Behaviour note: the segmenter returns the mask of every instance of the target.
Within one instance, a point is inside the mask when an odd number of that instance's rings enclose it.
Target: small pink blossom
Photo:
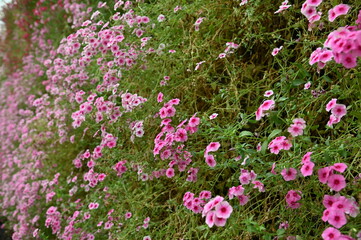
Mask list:
[[[271,56],[276,56],[280,51],[283,47],[283,46],[278,47],[280,48],[275,48],[273,49],[271,54],[273,55]]]
[[[269,97],[273,95],[274,94],[273,90],[269,90],[265,92],[264,95],[265,97]]]

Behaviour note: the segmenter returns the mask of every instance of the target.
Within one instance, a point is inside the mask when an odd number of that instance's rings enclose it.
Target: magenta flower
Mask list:
[[[337,240],[341,235],[340,231],[332,227],[328,227],[330,228],[325,229],[322,234],[323,235],[321,235],[324,240]]]
[[[218,142],[211,142],[206,148],[206,153],[210,152],[214,152],[218,150],[220,146],[220,143]]]
[[[331,174],[333,175],[329,176],[327,183],[330,188],[335,191],[340,191],[344,188],[346,187],[346,182],[344,176],[337,174]]]
[[[335,107],[337,100],[335,97],[334,99],[333,99],[326,104],[326,111],[328,111],[328,112]]]
[[[347,14],[350,8],[350,6],[346,4],[340,4],[329,10],[328,14],[328,18],[330,22],[333,22],[338,16],[345,15]]]
[[[172,168],[168,168],[166,171],[166,175],[169,179],[170,178],[174,177],[175,173],[174,174],[174,169]]]
[[[347,220],[345,214],[343,212],[335,210],[331,210],[328,218],[328,222],[333,226],[337,228],[339,228],[346,224],[347,222]]]
[[[315,164],[313,162],[309,161],[310,162],[307,162],[302,166],[300,172],[301,170],[301,172],[304,177],[312,175],[314,166]]]
[[[321,4],[323,0],[306,0],[306,2],[309,6],[313,6],[316,7]]]
[[[281,172],[281,174],[284,180],[287,181],[295,180],[297,176],[297,170],[294,168],[288,168],[290,169],[284,168]]]
[[[347,165],[344,163],[336,163],[332,166],[331,167],[332,169],[338,172],[342,173],[347,169]]]
[[[331,172],[331,168],[329,167],[324,167],[326,168],[322,168],[318,170],[318,177],[320,182],[324,184],[326,184],[329,176]]]

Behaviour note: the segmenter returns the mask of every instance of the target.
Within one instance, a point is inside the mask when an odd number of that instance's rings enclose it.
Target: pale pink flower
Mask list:
[[[265,92],[264,95],[265,97],[269,97],[273,95],[274,94],[273,90],[269,90]]]
[[[301,135],[303,135],[303,129],[300,125],[294,124],[293,124],[288,128],[288,132],[294,137]]]
[[[284,168],[281,172],[281,174],[284,180],[287,181],[295,180],[297,176],[297,170],[294,168],[290,168],[288,169]]]
[[[214,114],[211,114],[209,118],[210,118],[210,120],[216,119],[215,118],[219,115],[216,113],[212,113]]]
[[[216,217],[220,218],[224,218],[225,219],[229,218],[233,210],[232,206],[227,202],[225,201],[222,202],[216,205],[215,209],[215,213]]]
[[[304,86],[305,91],[306,90],[310,88],[311,84],[311,82],[307,82]]]
[[[278,47],[280,48],[275,48],[273,49],[271,54],[273,55],[271,56],[276,56],[280,51],[283,47],[283,46]]]
[[[347,114],[347,110],[345,105],[341,104],[335,104],[335,105],[331,110],[331,112],[335,117],[340,118],[341,118]]]

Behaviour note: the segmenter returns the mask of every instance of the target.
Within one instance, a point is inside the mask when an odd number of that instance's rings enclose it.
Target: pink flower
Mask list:
[[[206,148],[206,153],[210,152],[214,152],[218,150],[220,146],[220,143],[218,142],[211,142]]]
[[[311,82],[307,82],[304,86],[305,91],[306,90],[310,88],[311,84]]]
[[[273,95],[275,93],[271,90],[269,90],[265,92],[264,95],[265,97],[269,97]]]
[[[306,163],[301,167],[301,172],[304,177],[312,175],[314,166],[315,164],[312,162],[310,161]]]
[[[346,54],[342,54],[341,62],[344,67],[348,69],[353,68],[357,66],[357,60],[356,56],[351,53],[344,53]]]
[[[159,103],[163,101],[163,93],[159,92],[159,93],[157,97],[157,102],[159,102]]]
[[[288,132],[294,137],[301,135],[303,135],[303,128],[300,126],[296,124],[292,124],[288,129]]]
[[[346,182],[344,176],[338,174],[334,174],[330,176],[329,177],[327,183],[330,188],[335,191],[340,191],[344,188],[346,187]]]
[[[187,141],[188,137],[187,136],[187,131],[185,129],[181,128],[180,128],[176,131],[175,136],[175,140],[178,142],[183,142]]]
[[[169,179],[170,178],[174,177],[175,173],[174,174],[174,169],[172,168],[168,168],[166,171],[166,175]]]
[[[329,19],[332,23],[335,19],[336,18],[341,15],[346,15],[350,8],[350,6],[346,4],[340,4],[334,7],[334,8],[329,11],[333,10],[332,11],[331,13],[333,13],[335,14],[331,16],[331,20],[330,18],[330,11],[329,13]]]
[[[218,216],[214,216],[214,224],[219,227],[221,227],[225,226],[227,219],[216,217]]]
[[[191,117],[189,120],[188,125],[191,127],[195,127],[199,125],[200,123],[200,118],[196,117]]]
[[[273,109],[275,105],[275,101],[273,100],[266,100],[260,107],[262,111],[265,111]]]
[[[208,165],[209,166],[213,168],[214,166],[215,168],[216,162],[213,155],[206,155],[205,160]]]
[[[240,205],[242,206],[246,204],[247,204],[247,203],[249,200],[249,196],[247,195],[239,195],[241,196],[237,196],[239,200]]]
[[[288,169],[284,168],[281,172],[281,174],[284,180],[287,181],[295,180],[297,175],[297,170],[294,168],[290,168]]]
[[[341,118],[347,114],[346,106],[342,104],[335,104],[335,105],[331,110],[331,112],[335,117],[340,118]]]
[[[273,49],[271,54],[273,55],[271,56],[276,56],[280,51],[283,47],[283,46],[278,47],[280,48],[275,48]]]
[[[125,219],[128,219],[132,217],[132,213],[131,212],[127,212],[125,215]]]
[[[334,99],[333,99],[326,104],[326,111],[328,111],[328,112],[335,107],[337,100],[335,97]]]
[[[219,115],[216,113],[212,113],[214,114],[211,114],[209,118],[210,118],[210,120],[216,119],[215,118]]]
[[[303,165],[304,164],[308,162],[311,161],[311,154],[314,152],[307,152],[303,157],[301,161]]]
[[[339,228],[346,224],[347,222],[347,220],[345,214],[343,212],[335,210],[331,210],[328,218],[328,222],[333,226],[337,228]]]
[[[214,226],[215,211],[211,211],[207,213],[206,218],[206,223],[210,228]]]
[[[324,184],[326,184],[331,171],[331,168],[329,167],[324,167],[326,168],[322,168],[318,170],[318,177],[320,182]]]
[[[331,167],[332,169],[338,172],[342,173],[347,169],[347,165],[344,163],[336,163],[332,166]]]
[[[232,206],[229,203],[225,201],[222,202],[216,205],[215,209],[215,213],[216,217],[221,218],[228,219],[230,216],[233,210]]]
[[[332,227],[328,227],[330,228],[325,229],[322,234],[322,238],[325,240],[337,240],[341,235],[340,231],[339,231],[336,229]]]
[[[313,6],[318,7],[316,6],[320,5],[320,2],[321,4],[323,0],[306,0],[306,2],[309,6]]]

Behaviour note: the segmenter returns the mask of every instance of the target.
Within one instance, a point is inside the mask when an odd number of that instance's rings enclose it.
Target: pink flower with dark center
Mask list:
[[[347,220],[345,214],[343,212],[335,210],[332,211],[331,210],[328,218],[328,222],[333,226],[337,228],[339,228],[346,224],[347,222]]]
[[[246,205],[249,200],[249,196],[247,195],[241,195],[236,197],[239,199],[239,202],[241,206]]]
[[[322,168],[318,170],[318,177],[320,182],[324,184],[326,184],[331,171],[331,168],[329,167],[324,167],[326,168]]]
[[[166,171],[166,176],[169,178],[171,178],[175,176],[174,169],[172,168],[168,168]]]
[[[302,118],[297,118],[293,120],[293,123],[297,125],[302,126],[300,127],[304,129],[306,126],[306,121]]]
[[[335,107],[337,100],[335,97],[334,99],[333,99],[326,104],[326,111],[328,111],[328,112]]]
[[[265,97],[269,97],[273,95],[275,93],[271,90],[269,90],[265,92],[264,95]]]
[[[341,59],[341,63],[344,67],[348,69],[353,68],[357,66],[357,59],[355,55],[354,57],[354,55],[350,53],[345,53],[347,54],[343,54]]]
[[[327,195],[324,195],[323,201],[322,202],[324,206],[328,209],[332,207],[335,202],[339,200],[338,199],[336,196]]]
[[[344,163],[336,163],[332,166],[331,167],[332,169],[338,172],[342,173],[347,169],[347,165]]]
[[[273,49],[271,54],[273,55],[271,56],[276,56],[280,51],[283,47],[283,46],[278,47],[280,48],[275,48]]]
[[[314,166],[315,164],[312,162],[310,161],[306,163],[301,167],[301,172],[304,177],[312,175]]]
[[[288,168],[290,169],[284,168],[281,172],[281,174],[284,180],[287,181],[295,180],[297,176],[297,170],[293,168]]]
[[[215,213],[216,217],[221,218],[228,219],[230,216],[233,210],[232,206],[229,203],[225,201],[222,202],[216,205],[215,209]]]
[[[328,227],[330,228],[325,229],[322,234],[323,235],[321,235],[324,240],[337,240],[341,235],[340,231],[339,231],[336,229],[332,227]]]
[[[214,114],[211,114],[209,118],[210,118],[210,120],[216,119],[215,118],[219,115],[216,113],[212,113]]]
[[[163,101],[163,93],[159,92],[159,93],[157,97],[157,102],[159,102],[159,103]]]
[[[218,142],[211,142],[206,148],[206,153],[210,152],[214,152],[218,150],[220,146],[220,143]]]
[[[288,129],[288,132],[294,137],[301,135],[303,135],[303,128],[300,126],[296,124],[292,124]]]
[[[344,176],[338,174],[334,174],[330,176],[329,177],[327,183],[330,188],[335,191],[340,191],[344,188],[346,187],[346,182]]]
[[[335,18],[336,18],[341,15],[346,15],[348,12],[350,8],[350,6],[346,4],[340,4],[336,6],[333,9],[334,12],[336,16]]]
[[[227,219],[216,217],[218,216],[214,216],[214,224],[219,227],[221,227],[225,226]]]
[[[209,212],[208,212],[206,216],[206,220],[205,220],[207,225],[210,227],[213,227],[214,225],[214,223],[215,211],[211,211]]]
[[[176,131],[175,136],[175,140],[178,142],[183,142],[187,141],[188,137],[187,136],[187,131],[185,129],[181,128],[180,128]]]
[[[208,165],[208,166],[212,167],[212,168],[216,166],[216,162],[213,155],[207,155],[205,158],[205,160]]]
[[[307,82],[303,87],[303,89],[307,90],[308,89],[311,87],[311,82]]]
[[[331,112],[335,117],[340,118],[341,118],[347,114],[346,106],[342,104],[337,104],[332,108]]]

